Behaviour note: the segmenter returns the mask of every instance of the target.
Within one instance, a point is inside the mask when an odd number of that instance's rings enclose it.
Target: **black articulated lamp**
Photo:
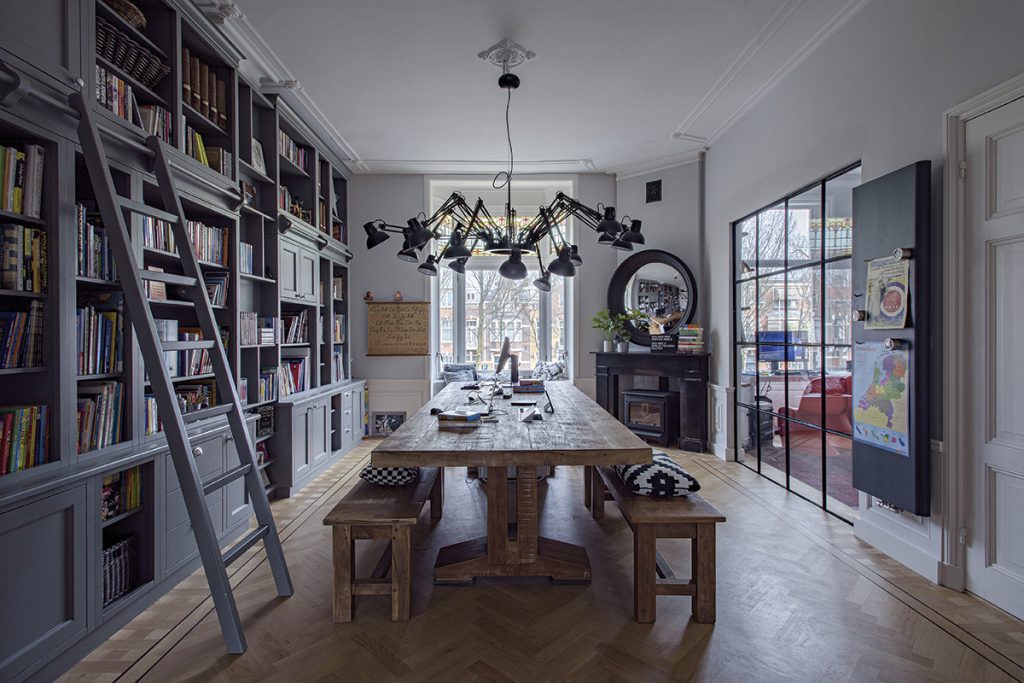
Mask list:
[[[616,208],[600,205],[594,209],[560,192],[549,205],[539,207],[537,215],[528,222],[520,221],[512,205],[511,187],[514,170],[514,157],[508,116],[512,91],[520,87],[520,78],[508,70],[535,55],[508,39],[504,40],[478,55],[503,69],[497,85],[508,92],[506,107],[506,133],[509,149],[509,170],[498,173],[493,184],[496,189],[507,188],[507,200],[501,221],[493,217],[480,198],[471,206],[460,192],[454,192],[430,218],[422,213],[408,220],[405,226],[393,225],[379,219],[364,223],[367,249],[373,249],[386,241],[391,233],[402,234],[404,239],[397,258],[417,264],[419,272],[431,276],[438,275],[438,264],[443,261],[456,273],[464,273],[469,259],[479,244],[484,254],[508,256],[498,271],[503,278],[523,280],[529,271],[523,261],[523,255],[537,255],[541,274],[533,283],[540,291],[551,291],[551,276],[572,277],[583,262],[577,245],[568,242],[560,226],[571,217],[599,234],[598,242],[619,250],[632,251],[635,245],[644,245],[640,220],[625,218],[628,228],[616,219]],[[551,238],[557,256],[544,269],[541,242]],[[437,249],[430,251],[421,263],[419,252],[424,251],[432,242]],[[449,229],[443,227],[447,220],[454,226]]]

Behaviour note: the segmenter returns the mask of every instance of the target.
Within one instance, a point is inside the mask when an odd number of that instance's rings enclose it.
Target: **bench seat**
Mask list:
[[[634,533],[634,608],[636,620],[641,623],[654,623],[656,616],[656,596],[661,595],[691,595],[693,618],[699,623],[714,623],[716,618],[715,573],[715,526],[727,519],[712,505],[695,493],[687,496],[664,498],[638,495],[629,490],[613,466],[593,466],[585,475],[590,492],[590,503],[594,520],[603,518],[605,501],[611,499],[617,503],[624,518]],[[657,550],[657,538],[691,538],[692,577],[689,581],[676,578],[670,567]]]
[[[352,621],[354,596],[359,595],[390,595],[392,600],[392,621],[405,621],[411,617],[411,530],[417,523],[424,506],[429,500],[432,520],[439,519],[443,512],[443,468],[425,467],[420,469],[419,481],[405,486],[380,486],[361,479],[323,519],[323,525],[332,527],[334,575],[334,593],[333,618],[336,623]],[[354,542],[358,539],[384,539],[390,541],[369,578],[356,578],[354,574]]]

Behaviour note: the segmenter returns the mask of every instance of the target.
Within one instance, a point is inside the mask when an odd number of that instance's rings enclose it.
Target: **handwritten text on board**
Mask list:
[[[368,356],[429,356],[429,302],[368,302]]]

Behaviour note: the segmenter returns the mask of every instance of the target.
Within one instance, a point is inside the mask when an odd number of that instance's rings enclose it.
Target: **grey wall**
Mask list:
[[[590,352],[601,350],[603,336],[591,327],[591,319],[596,312],[607,307],[607,285],[617,265],[617,251],[596,243],[597,235],[588,228],[577,226],[576,239],[583,262],[583,267],[579,268],[575,277],[576,319],[575,353],[577,378],[587,379],[596,377],[594,359]],[[581,174],[577,180],[577,198],[586,205],[594,207],[600,202],[609,205],[616,205],[616,183],[613,176],[597,174]]]
[[[861,160],[866,181],[921,159],[933,161],[934,298],[933,432],[941,434],[941,283],[943,112],[948,109],[1024,71],[1024,54],[1019,37],[1024,34],[1024,4],[1016,0],[901,0],[897,2],[875,0],[855,16],[709,147],[707,170],[707,249],[711,339],[714,345],[713,380],[731,385],[731,222],[844,165]]]
[[[398,260],[395,255],[401,247],[401,236],[393,234],[389,240],[371,251],[366,249],[362,224],[380,217],[393,224],[403,225],[407,219],[427,209],[423,175],[354,175],[349,184],[349,217],[352,239],[351,248],[354,254],[351,273],[351,299],[352,361],[354,377],[377,380],[400,379],[426,380],[430,357],[367,357],[367,309],[361,298],[369,289],[377,299],[389,299],[396,289],[401,290],[406,300],[427,300],[426,277],[417,271],[414,265]]]
[[[644,249],[660,249],[675,255],[684,261],[694,274],[698,288],[698,301],[705,296],[704,278],[701,267],[702,249],[699,221],[699,165],[695,162],[648,174],[622,179],[617,182],[617,214],[620,218],[627,215],[643,220]],[[646,182],[662,179],[662,201],[648,204],[646,200]],[[629,256],[630,252],[617,251],[620,262]],[[701,323],[699,311],[694,323]]]

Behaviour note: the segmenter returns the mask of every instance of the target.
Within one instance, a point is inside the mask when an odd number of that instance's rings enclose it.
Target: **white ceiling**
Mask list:
[[[495,85],[500,70],[476,55],[507,35],[538,56],[515,69],[523,84],[512,96],[511,120],[517,170],[525,172],[614,172],[626,175],[689,161],[868,0],[393,0],[238,0],[237,8],[336,131],[355,172],[451,173],[495,171],[507,165],[504,119],[505,93]]]

